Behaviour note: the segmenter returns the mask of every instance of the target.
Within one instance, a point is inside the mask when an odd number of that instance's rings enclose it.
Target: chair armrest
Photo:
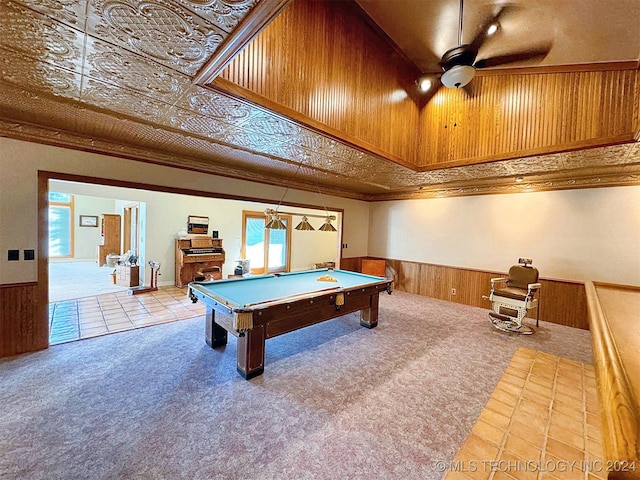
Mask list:
[[[491,278],[491,290],[492,294],[496,287],[496,284],[505,283],[507,279],[506,277],[497,277],[495,278]]]
[[[537,290],[541,288],[541,283],[531,283],[533,284],[528,284],[528,290],[530,291],[534,290]]]

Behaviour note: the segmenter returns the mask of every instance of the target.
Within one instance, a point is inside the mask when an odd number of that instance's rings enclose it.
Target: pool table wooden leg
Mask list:
[[[237,371],[247,380],[262,374],[264,370],[265,350],[265,329],[264,325],[257,325],[246,331],[244,336],[238,337],[237,344]]]
[[[378,315],[379,295],[375,294],[370,296],[370,304],[369,308],[362,309],[361,312],[360,325],[369,328],[375,328],[378,324]]]
[[[205,324],[205,340],[208,345],[213,348],[226,345],[227,343],[227,331],[216,323],[215,322],[215,311],[211,307],[207,306]]]

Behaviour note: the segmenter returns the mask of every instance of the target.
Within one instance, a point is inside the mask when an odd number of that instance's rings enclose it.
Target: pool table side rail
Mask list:
[[[219,295],[212,294],[210,291],[206,290],[200,285],[194,282],[188,284],[188,295],[194,303],[199,300],[206,304],[212,301],[216,303],[216,307],[220,307],[225,313],[232,314],[239,309],[229,305],[229,300]]]
[[[301,300],[311,299],[319,295],[326,293],[333,293],[337,294],[350,292],[358,290],[363,290],[370,287],[383,287],[377,290],[387,290],[387,285],[391,282],[388,280],[383,281],[373,282],[356,286],[345,287],[337,286],[324,288],[311,291],[304,293],[285,296],[266,301],[247,304],[237,309],[239,311],[243,311],[256,310],[290,303]]]
[[[200,295],[195,293],[199,300],[204,302],[208,300],[216,302],[218,306],[223,308],[226,313],[242,313],[254,311],[280,305],[286,304],[300,300],[310,299],[320,294],[333,292],[334,293],[344,293],[362,289],[374,286],[379,287],[379,290],[384,291],[388,289],[389,280],[353,287],[342,287],[338,286],[315,290],[305,293],[281,297],[271,300],[235,306],[230,305],[228,299],[209,290],[205,290],[199,284],[189,284],[189,291],[197,291]]]
[[[293,302],[284,303],[256,311],[259,323],[264,326],[266,339],[271,338],[338,317],[359,311],[375,309],[375,316],[377,320],[378,295],[386,290],[381,286],[371,285],[361,289],[353,289],[348,292],[328,292],[320,296],[304,299],[298,299]],[[337,308],[337,297],[344,294],[344,303]]]

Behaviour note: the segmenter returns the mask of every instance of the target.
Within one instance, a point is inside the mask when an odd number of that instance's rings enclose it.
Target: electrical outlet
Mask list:
[[[451,295],[456,295],[456,290],[457,289],[453,288],[451,290]]]

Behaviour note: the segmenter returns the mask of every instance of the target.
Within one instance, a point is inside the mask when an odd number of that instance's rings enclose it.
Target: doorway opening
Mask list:
[[[146,211],[146,206],[140,202],[111,196],[98,196],[89,185],[49,179],[48,234],[48,300],[52,303],[111,293],[126,292],[129,286],[116,282],[115,271],[118,262],[124,254],[135,259],[137,264],[146,257],[143,249],[145,232],[139,226],[143,222],[140,211]],[[139,276],[140,283],[145,281],[143,269]]]
[[[39,282],[43,299],[50,298],[49,313],[50,334],[55,331],[57,315],[61,318],[62,337],[50,338],[50,344],[93,336],[153,324],[152,316],[159,323],[204,315],[201,303],[192,304],[186,294],[186,289],[176,287],[176,248],[190,216],[196,215],[210,219],[208,235],[220,242],[226,254],[226,260],[222,267],[223,279],[233,275],[238,261],[243,261],[243,211],[264,212],[271,204],[265,201],[220,196],[205,192],[166,189],[145,185],[42,172],[40,176],[40,228],[44,235],[39,235]],[[79,274],[82,292],[59,302],[53,302],[54,269],[61,264],[79,264],[85,259],[96,270],[100,264],[107,281],[100,283],[113,286],[109,261],[127,251],[137,256],[140,274],[140,285],[147,286],[151,272],[148,264],[159,262],[161,266],[157,292],[131,295],[127,286],[115,292],[89,296],[88,274]],[[286,269],[293,271],[309,269],[318,262],[330,261],[339,267],[341,252],[342,210],[332,210],[341,229],[334,233],[292,230]],[[72,216],[73,251],[68,258],[54,258],[50,253],[49,231],[53,225],[48,216],[49,191],[74,195],[74,211]],[[113,249],[108,245],[106,231],[103,240],[102,220],[105,215],[119,215],[120,239],[115,243],[119,248]],[[291,208],[299,215],[313,214],[319,211],[317,207],[299,205]],[[89,315],[92,325],[82,325],[79,317],[84,314]],[[86,200],[96,202],[109,200],[111,209]],[[82,236],[95,235],[88,243]],[[279,244],[272,239],[274,252]],[[69,279],[72,274],[66,273],[62,276]],[[268,258],[274,255],[269,249]]]

